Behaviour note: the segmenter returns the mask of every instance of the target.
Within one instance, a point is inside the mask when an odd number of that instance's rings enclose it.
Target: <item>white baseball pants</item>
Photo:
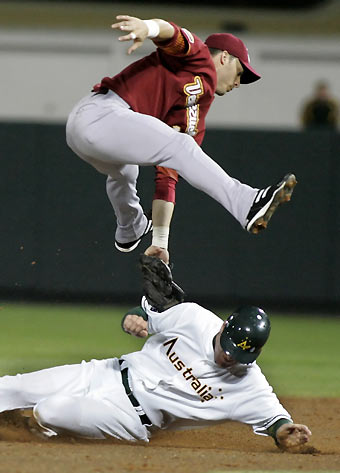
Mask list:
[[[55,435],[59,433],[66,433],[85,438],[104,439],[111,436],[119,439],[132,441],[141,440],[148,441],[148,432],[135,411],[123,387],[118,359],[84,361],[80,364],[60,366],[25,374],[19,374],[15,376],[5,376],[0,378],[0,412],[10,410],[24,408],[33,408],[33,414],[40,425],[45,428],[47,435]]]
[[[126,102],[110,90],[107,94],[91,94],[80,101],[71,112],[66,126],[67,143],[76,154],[94,167],[100,172],[108,175],[107,184],[107,193],[115,212],[117,219],[116,239],[120,242],[124,243],[140,237],[146,227],[146,220],[136,190],[136,183],[138,175],[138,166],[151,166],[158,165],[174,169],[191,185],[212,197],[234,216],[244,228],[247,215],[257,191],[231,177],[199,147],[192,137],[183,133],[179,133],[161,121],[151,116],[138,113],[131,110]]]

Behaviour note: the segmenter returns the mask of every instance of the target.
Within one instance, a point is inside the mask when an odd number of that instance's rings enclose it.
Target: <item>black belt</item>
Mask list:
[[[135,410],[139,416],[141,421],[143,425],[152,425],[152,423],[148,417],[143,410],[138,401],[133,394],[128,381],[128,368],[125,368],[121,370],[122,382],[125,389],[127,395]],[[124,360],[119,360],[120,365],[122,364]]]

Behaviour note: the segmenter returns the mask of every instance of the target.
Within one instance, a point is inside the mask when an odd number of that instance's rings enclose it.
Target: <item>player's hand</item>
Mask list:
[[[281,448],[286,448],[293,447],[301,445],[309,441],[310,437],[312,434],[308,427],[302,424],[286,423],[279,427],[276,433],[276,438]]]
[[[128,314],[125,318],[124,320],[123,327],[125,331],[137,337],[144,338],[148,337],[147,322],[142,317],[132,314]]]
[[[154,256],[159,258],[162,260],[167,264],[169,264],[169,251],[164,248],[163,248],[157,246],[152,245],[145,250],[145,254],[149,256]]]
[[[144,21],[138,18],[125,15],[119,15],[115,18],[119,21],[111,25],[112,28],[120,30],[127,34],[118,38],[119,41],[134,41],[133,45],[128,49],[127,53],[130,54],[142,45],[148,34],[148,29]]]

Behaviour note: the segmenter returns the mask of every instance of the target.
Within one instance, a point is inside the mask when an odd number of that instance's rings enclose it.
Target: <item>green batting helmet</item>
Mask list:
[[[245,306],[240,308],[231,314],[226,321],[225,326],[221,334],[220,343],[223,351],[231,355],[231,357],[240,363],[245,364],[249,364],[256,360],[261,351],[261,349],[268,339],[270,331],[270,322],[268,316],[261,308],[253,306]]]

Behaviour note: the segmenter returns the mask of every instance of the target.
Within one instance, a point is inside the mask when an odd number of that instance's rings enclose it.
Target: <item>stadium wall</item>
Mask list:
[[[256,187],[269,186],[288,171],[296,172],[298,184],[291,203],[281,208],[266,232],[257,236],[247,234],[219,204],[181,180],[178,187],[177,202],[170,238],[174,277],[186,290],[188,299],[218,305],[248,303],[293,308],[340,309],[340,197],[337,190],[340,179],[339,151],[340,147],[340,134],[328,131],[294,132],[211,129],[207,134],[203,148],[233,176]],[[1,298],[67,300],[136,303],[141,293],[141,282],[137,267],[139,251],[128,254],[118,253],[113,246],[115,226],[114,216],[105,192],[105,178],[73,154],[66,146],[63,125],[1,122],[0,126],[1,162],[0,250],[1,254],[0,292]],[[139,191],[145,210],[150,208],[153,191],[153,168],[143,168],[140,173]],[[147,241],[140,246],[140,253],[148,245]]]

